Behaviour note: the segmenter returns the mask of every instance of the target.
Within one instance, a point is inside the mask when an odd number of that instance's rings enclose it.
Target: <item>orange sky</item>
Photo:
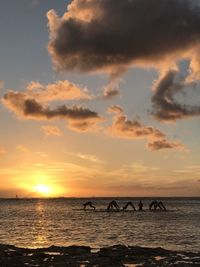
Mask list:
[[[83,6],[80,0],[68,1],[7,1],[3,3],[0,12],[0,24],[2,41],[0,51],[1,64],[0,69],[0,187],[0,197],[32,197],[36,196],[49,197],[63,196],[67,197],[96,196],[200,196],[199,121],[200,110],[198,101],[199,97],[199,28],[195,26],[200,20],[200,16],[186,7],[184,0],[177,9],[173,8],[173,12],[178,12],[171,22],[167,16],[171,1],[160,7],[155,9],[144,1],[144,6],[136,9],[129,0],[120,3],[124,7],[109,5],[110,0],[101,5],[95,0],[91,3],[85,0]],[[153,21],[156,26],[160,11],[166,21],[160,27],[148,28],[139,12],[146,12],[146,5],[155,12],[145,13],[147,21]],[[176,43],[174,33],[170,31],[172,23],[178,27],[179,38]],[[144,37],[140,30],[141,26],[149,31]],[[187,39],[184,34],[186,25],[193,31],[187,31]],[[185,22],[181,24],[183,14],[187,14]],[[148,38],[148,46],[144,44],[143,37]],[[188,19],[193,15],[193,20]]]

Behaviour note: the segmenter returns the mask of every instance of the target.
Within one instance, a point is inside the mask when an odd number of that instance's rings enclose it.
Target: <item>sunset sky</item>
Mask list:
[[[200,115],[200,0],[158,0],[56,0],[7,0],[1,2],[0,21],[1,44],[0,49],[0,165],[0,197],[64,196],[68,197],[93,196],[200,196],[200,147],[199,143]]]

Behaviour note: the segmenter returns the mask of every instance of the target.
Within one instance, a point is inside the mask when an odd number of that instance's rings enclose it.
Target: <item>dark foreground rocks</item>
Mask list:
[[[36,249],[26,249],[8,245],[0,245],[0,267],[18,267],[27,266],[52,267],[57,266],[62,267],[66,266],[73,267],[88,267],[92,266],[99,267],[97,266],[116,267],[139,267],[164,266],[168,267],[172,266],[181,267],[200,267],[200,253],[184,252],[171,251],[160,248],[127,247],[122,245],[118,245],[110,247],[103,248],[96,250],[86,246],[78,246],[60,247],[52,246],[48,248]]]

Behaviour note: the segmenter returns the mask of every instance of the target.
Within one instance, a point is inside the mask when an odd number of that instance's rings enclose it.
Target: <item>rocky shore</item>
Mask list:
[[[86,246],[78,246],[60,247],[52,246],[48,248],[31,249],[19,248],[9,245],[2,245],[0,247],[0,267],[7,267],[37,266],[42,267],[62,267],[66,266],[73,267],[89,267],[93,266],[120,267],[137,267],[166,266],[187,267],[200,266],[200,253],[171,251],[160,248],[126,247],[128,246],[119,245],[97,249],[93,249]]]

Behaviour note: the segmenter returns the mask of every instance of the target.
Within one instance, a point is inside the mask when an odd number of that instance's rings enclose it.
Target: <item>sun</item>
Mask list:
[[[47,185],[41,184],[37,184],[39,185],[36,185],[34,189],[35,189],[35,192],[43,196],[47,196],[50,195],[51,191],[50,187]]]

